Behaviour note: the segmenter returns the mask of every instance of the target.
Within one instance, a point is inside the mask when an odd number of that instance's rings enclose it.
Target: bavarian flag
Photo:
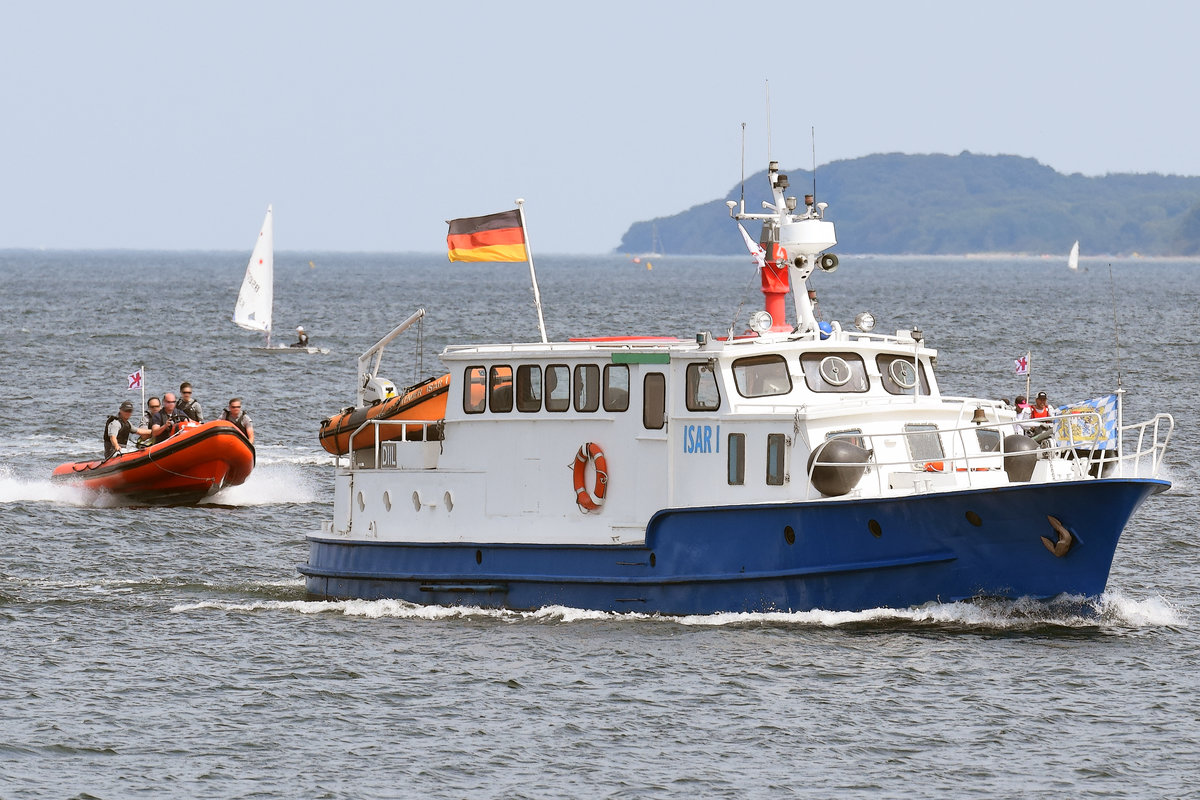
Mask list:
[[[520,262],[528,260],[526,242],[519,209],[483,216],[450,220],[447,241],[449,261],[454,262]]]

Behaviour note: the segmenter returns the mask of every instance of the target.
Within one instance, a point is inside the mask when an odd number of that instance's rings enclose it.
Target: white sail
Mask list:
[[[1072,270],[1078,270],[1079,246],[1078,240],[1073,243],[1068,259],[1068,268]]]
[[[264,221],[247,267],[235,307],[233,321],[242,328],[267,332],[269,342],[272,320],[273,292],[273,224],[272,209],[269,205]]]

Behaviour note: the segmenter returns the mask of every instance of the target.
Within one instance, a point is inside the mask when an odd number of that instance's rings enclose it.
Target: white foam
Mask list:
[[[113,505],[112,498],[104,493],[93,492],[76,485],[54,482],[47,479],[26,480],[13,475],[10,468],[6,466],[0,466],[0,503],[45,502],[82,507]]]
[[[226,488],[205,500],[203,504],[216,504],[230,506],[256,506],[289,503],[313,503],[318,501],[318,493],[309,475],[295,465],[282,463],[268,464],[259,463],[243,485]]]
[[[871,623],[927,623],[974,628],[1021,629],[1035,626],[1148,628],[1184,625],[1182,614],[1162,597],[1135,600],[1114,592],[1091,600],[1067,597],[1049,603],[1027,600],[962,603],[933,603],[910,609],[879,608],[856,612],[827,611],[740,613],[723,613],[672,617],[641,613],[595,611],[554,605],[529,612],[461,606],[423,606],[399,600],[289,601],[262,601],[242,602],[204,601],[174,606],[171,611],[180,612],[211,609],[226,612],[250,612],[264,610],[282,610],[305,614],[340,614],[353,617],[434,620],[485,617],[507,620],[557,621],[567,623],[603,620],[666,620],[689,626],[729,626],[761,624],[833,627]]]

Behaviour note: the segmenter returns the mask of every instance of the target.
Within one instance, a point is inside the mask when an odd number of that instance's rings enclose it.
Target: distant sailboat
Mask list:
[[[1074,271],[1078,271],[1079,249],[1079,243],[1076,239],[1071,249],[1068,258],[1068,268]]]
[[[266,346],[253,349],[275,352],[299,352],[316,353],[329,351],[313,347],[271,346],[272,317],[273,313],[273,211],[269,204],[257,241],[250,258],[234,310],[233,321],[239,326],[248,330],[262,331],[266,333]]]

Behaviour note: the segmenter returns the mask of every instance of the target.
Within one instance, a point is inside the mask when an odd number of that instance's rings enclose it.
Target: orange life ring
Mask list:
[[[578,451],[573,464],[573,479],[577,503],[584,512],[598,510],[603,504],[607,489],[608,477],[606,459],[601,446],[587,441]],[[586,467],[589,461],[593,462],[596,476],[595,489],[590,491],[586,485]]]

